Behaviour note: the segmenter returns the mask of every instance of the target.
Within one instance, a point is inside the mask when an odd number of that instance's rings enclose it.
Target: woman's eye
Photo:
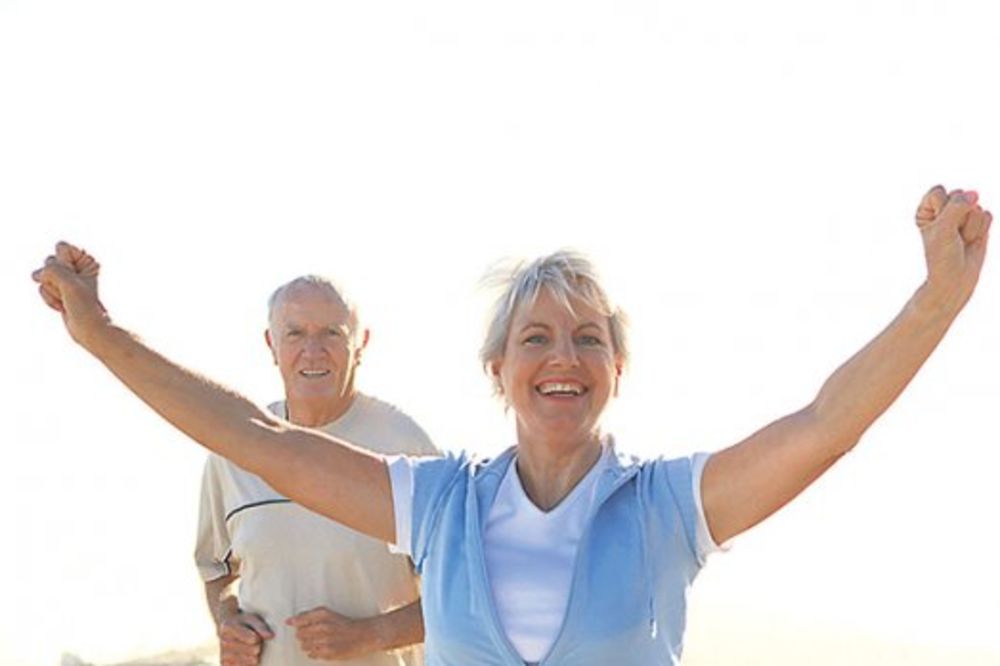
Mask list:
[[[602,340],[596,336],[590,335],[584,335],[577,338],[580,345],[587,346],[599,346],[603,344]]]
[[[334,337],[339,337],[340,335],[340,330],[335,328],[331,328],[326,332],[330,335]]]
[[[533,345],[544,344],[547,340],[546,336],[539,334],[535,334],[525,338],[524,343]]]

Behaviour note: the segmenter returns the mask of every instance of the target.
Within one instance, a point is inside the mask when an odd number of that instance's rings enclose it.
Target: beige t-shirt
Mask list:
[[[330,663],[310,659],[301,651],[292,628],[285,625],[286,618],[322,606],[351,617],[370,617],[410,603],[420,595],[408,557],[391,554],[386,545],[290,502],[261,479],[212,453],[207,459],[204,473],[195,560],[204,581],[212,581],[233,571],[239,574],[239,603],[242,610],[260,615],[276,635],[265,643],[260,666],[300,666]],[[327,433],[384,454],[438,455],[426,434],[411,418],[384,402],[359,394],[348,411],[340,419],[322,428]],[[423,651],[412,648],[388,653],[377,653],[361,659],[336,662],[345,666],[420,666]],[[268,407],[277,415],[285,416],[284,401]]]

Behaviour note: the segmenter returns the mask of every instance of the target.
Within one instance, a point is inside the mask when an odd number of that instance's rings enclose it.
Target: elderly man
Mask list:
[[[407,557],[391,554],[384,544],[295,505],[256,476],[213,454],[205,464],[196,555],[197,565],[205,583],[206,596],[220,636],[221,666],[298,666],[326,659],[359,666],[413,666],[422,662],[419,647],[397,650],[423,641],[423,629],[417,585]],[[357,310],[329,280],[307,275],[277,288],[269,301],[269,325],[264,336],[284,382],[285,400],[270,405],[271,412],[296,424],[319,429],[348,440],[365,442],[379,453],[436,454],[426,434],[404,413],[355,389],[355,374],[370,333],[359,326]]]

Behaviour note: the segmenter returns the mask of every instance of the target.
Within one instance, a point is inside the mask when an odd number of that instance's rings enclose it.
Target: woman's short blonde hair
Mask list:
[[[480,350],[480,359],[485,370],[490,374],[492,363],[503,356],[514,314],[522,304],[533,304],[544,286],[563,305],[572,312],[572,300],[581,301],[607,317],[614,352],[621,358],[623,365],[627,364],[629,353],[627,333],[628,323],[624,311],[613,303],[601,283],[599,275],[592,261],[580,252],[563,249],[528,262],[523,261],[494,268],[483,278],[483,285],[501,291],[490,310],[484,341]]]

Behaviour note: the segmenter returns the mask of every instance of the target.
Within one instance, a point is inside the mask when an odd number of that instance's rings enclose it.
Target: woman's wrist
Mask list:
[[[911,298],[906,308],[928,323],[939,322],[950,323],[960,312],[968,298],[963,296],[954,286],[942,286],[928,280],[919,287]]]

